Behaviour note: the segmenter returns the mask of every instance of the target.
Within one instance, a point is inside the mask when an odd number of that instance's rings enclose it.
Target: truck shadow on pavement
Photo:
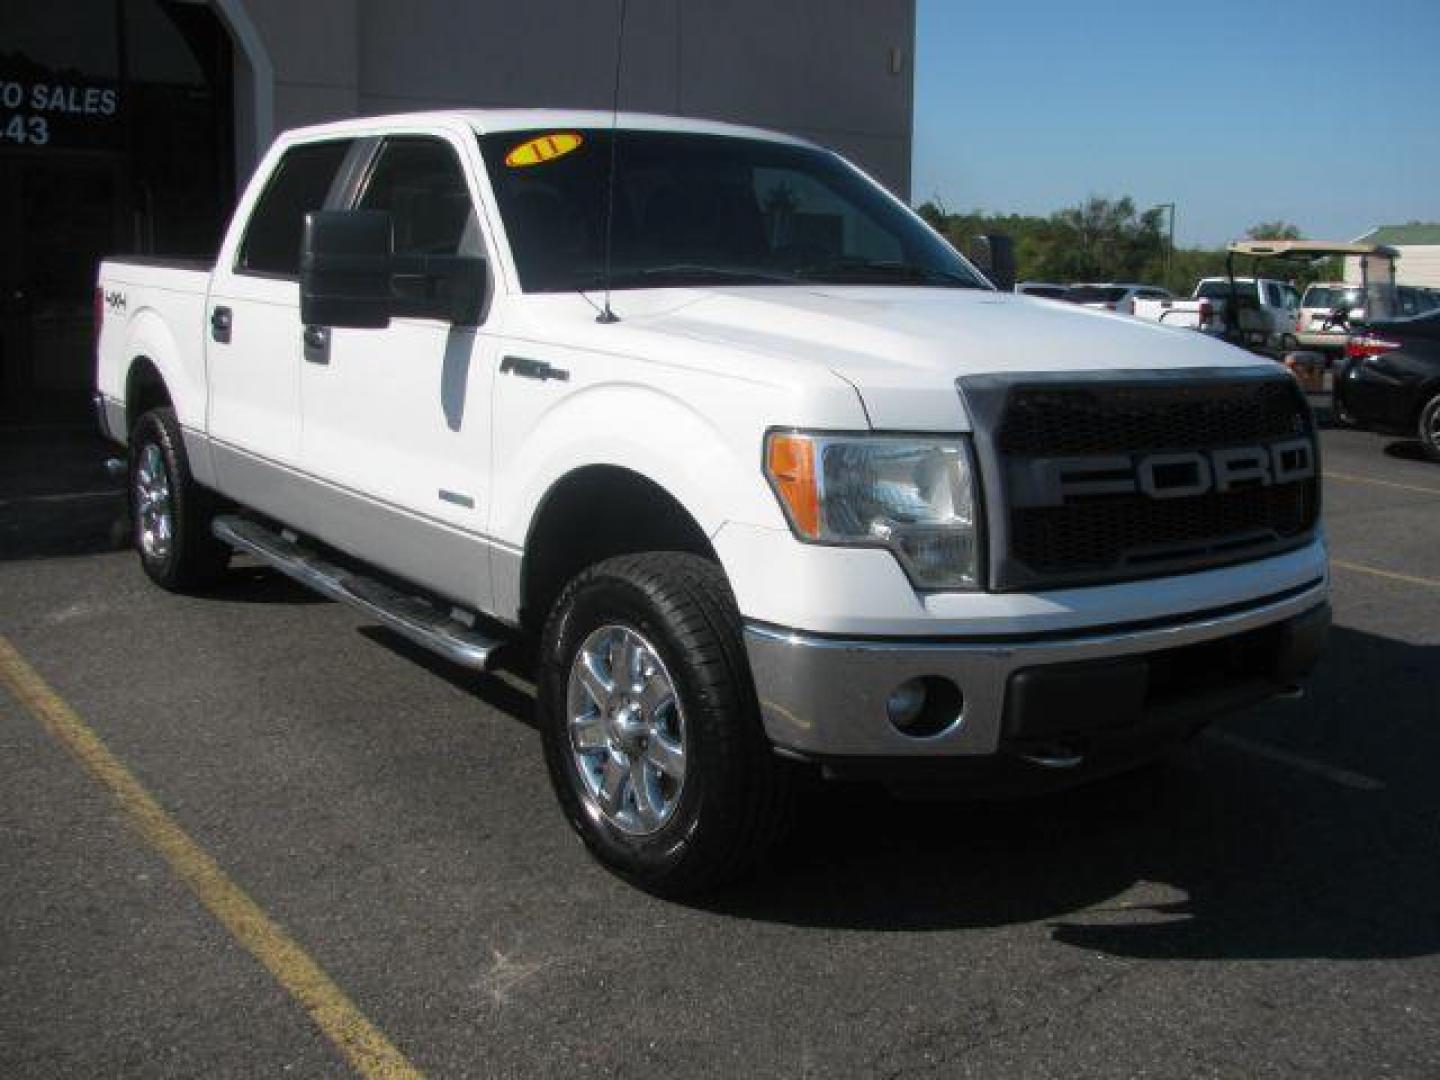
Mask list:
[[[1337,627],[1328,654],[1332,662],[1313,677],[1305,700],[1274,702],[1224,722],[1244,743],[1202,737],[1157,766],[1084,789],[1036,800],[1001,803],[906,804],[872,790],[826,786],[812,796],[799,834],[767,873],[703,905],[736,917],[818,927],[908,931],[1044,923],[1056,942],[1122,957],[1212,959],[1408,957],[1440,952],[1440,731],[1435,702],[1440,699],[1440,646],[1415,646]],[[1281,758],[1246,752],[1246,746],[1276,749]],[[1317,772],[1292,763],[1294,759],[1320,763]]]
[[[1121,957],[1166,959],[1397,958],[1440,953],[1440,721],[1440,646],[1416,645],[1337,626],[1325,662],[1300,701],[1276,701],[1223,721],[1221,738],[1203,735],[1159,764],[1124,777],[1044,798],[1006,802],[911,803],[869,786],[816,783],[807,795],[798,832],[758,876],[690,905],[727,917],[825,929],[937,931],[1039,924],[1056,943]],[[526,657],[507,658],[504,679],[458,669],[383,629],[366,627],[360,633],[529,726],[534,706]]]

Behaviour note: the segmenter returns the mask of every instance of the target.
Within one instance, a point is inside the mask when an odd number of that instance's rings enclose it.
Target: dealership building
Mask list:
[[[444,107],[609,107],[614,84],[617,5],[606,0],[4,0],[0,5],[0,417],[12,423],[64,414],[82,400],[90,379],[94,264],[105,253],[206,256],[213,253],[233,200],[277,131],[340,117]],[[903,197],[909,195],[915,0],[628,0],[620,90],[622,108],[737,121],[801,134],[851,156]]]

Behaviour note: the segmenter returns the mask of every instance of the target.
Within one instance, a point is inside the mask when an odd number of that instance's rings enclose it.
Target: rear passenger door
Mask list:
[[[324,487],[319,497],[327,515],[320,530],[328,541],[460,602],[485,607],[489,601],[489,552],[483,533],[489,504],[490,416],[494,344],[483,327],[457,327],[436,318],[394,317],[386,330],[309,326],[301,379],[304,469]],[[496,265],[483,231],[466,155],[474,145],[438,134],[389,136],[378,141],[358,174],[346,204],[358,209],[387,211],[392,217],[395,254],[481,255]]]
[[[195,328],[206,335],[208,422],[219,487],[238,500],[284,518],[286,488],[300,464],[300,372],[302,349],[298,282],[300,250],[305,213],[323,208],[337,187],[355,140],[344,139],[297,145],[285,150],[253,205],[239,210],[246,227],[238,241],[228,241],[214,272],[203,327]]]

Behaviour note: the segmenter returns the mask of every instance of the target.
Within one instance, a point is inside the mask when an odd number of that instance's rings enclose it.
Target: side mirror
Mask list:
[[[1008,292],[1013,291],[1017,278],[1017,271],[1013,239],[1005,234],[984,234],[974,237],[967,253],[972,261],[982,270],[997,289]]]
[[[302,324],[373,329],[387,327],[392,316],[433,318],[463,326],[479,323],[488,287],[487,263],[481,257],[437,255],[394,255],[392,215],[382,211],[313,211],[306,216],[301,255],[300,300]]]

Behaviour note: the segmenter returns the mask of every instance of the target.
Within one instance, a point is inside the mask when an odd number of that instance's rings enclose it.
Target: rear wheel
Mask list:
[[[1430,460],[1440,462],[1440,394],[1436,394],[1425,404],[1420,413],[1417,432],[1425,454]]]
[[[178,420],[170,408],[156,408],[142,415],[130,433],[129,486],[134,543],[145,571],[156,583],[170,591],[189,591],[214,583],[224,573],[231,555],[230,549],[214,537],[210,530],[215,508],[215,496],[192,479]]]
[[[587,569],[568,585],[557,602],[543,634],[538,685],[539,720],[551,779],[567,819],[596,857],[627,880],[658,894],[677,895],[710,887],[747,872],[780,839],[793,818],[793,790],[787,764],[774,757],[764,734],[741,636],[739,616],[723,573],[714,563],[686,553],[662,552],[615,557]]]

